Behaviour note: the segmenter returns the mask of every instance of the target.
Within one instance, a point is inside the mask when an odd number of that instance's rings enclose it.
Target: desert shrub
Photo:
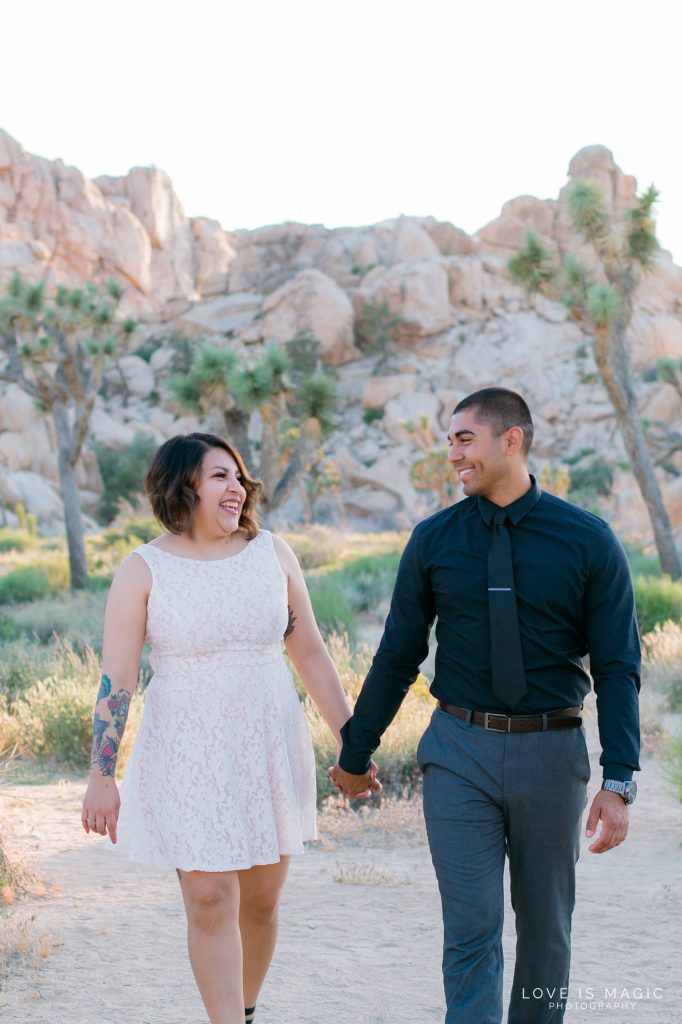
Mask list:
[[[33,561],[29,565],[45,574],[48,582],[49,592],[54,593],[68,590],[70,586],[70,575],[68,559],[65,550],[55,550],[41,551],[40,555]]]
[[[674,581],[668,576],[654,577],[639,575],[635,577],[635,594],[637,614],[641,634],[649,633],[657,624],[669,621],[679,622],[682,617],[682,581]]]
[[[364,612],[375,609],[389,598],[395,581],[400,555],[398,551],[361,556],[348,563],[331,575],[336,577],[349,589],[351,606],[355,612]]]
[[[13,529],[6,527],[0,529],[0,553],[4,553],[12,551],[20,552],[25,550],[33,545],[34,539],[25,531]]]
[[[49,592],[50,588],[47,576],[43,570],[31,565],[15,569],[0,577],[0,604],[16,604],[36,600],[46,596]]]
[[[380,769],[380,778],[387,792],[402,793],[413,788],[419,779],[416,757],[417,744],[427,725],[433,709],[433,701],[429,698],[426,680],[421,675],[408,694],[397,716],[384,735],[376,758]],[[328,646],[351,704],[355,701],[371,664],[374,648],[365,644],[354,648],[347,634],[332,634],[328,640]],[[327,775],[327,768],[335,763],[337,750],[336,741],[312,701],[305,696],[304,706],[311,732],[315,754],[318,796],[321,801],[335,792]]]
[[[303,570],[315,569],[336,562],[340,556],[343,545],[343,539],[338,532],[315,523],[304,532],[293,534],[284,532],[282,536],[292,548]]]
[[[663,756],[663,767],[664,775],[671,784],[679,802],[682,803],[682,732],[677,732],[669,737],[665,746]]]
[[[88,768],[92,739],[92,724],[94,705],[101,678],[101,665],[97,652],[91,647],[78,651],[66,643],[53,649],[43,662],[43,669],[47,674],[22,691],[11,705],[6,703],[0,714],[0,747],[15,747],[21,756],[38,760],[56,760],[68,767],[79,770]],[[141,716],[142,699],[133,701],[119,759],[119,768],[123,770]]]
[[[682,711],[682,626],[678,623],[670,621],[661,624],[657,624],[652,631],[642,636],[643,660],[643,675],[646,682],[651,684],[659,693],[663,694],[673,711]]]
[[[0,661],[0,704],[3,700],[7,704],[13,702],[19,694],[30,688],[45,673],[49,672],[51,654],[34,644],[17,639],[3,644],[2,657]]]
[[[7,616],[21,633],[37,640],[42,643],[47,643],[56,635],[63,640],[76,644],[85,644],[101,646],[102,630],[106,592],[79,591],[79,592],[54,595],[20,608],[8,608]]]
[[[344,632],[354,637],[356,626],[356,617],[346,585],[334,572],[311,577],[307,582],[314,613],[318,625],[323,635],[327,636],[335,632]]]
[[[638,548],[633,548],[626,543],[624,546],[633,577],[640,575],[650,577],[660,577],[662,573],[659,556],[655,553],[646,552]]]
[[[590,507],[596,504],[599,497],[608,496],[612,489],[615,472],[614,467],[603,458],[597,457],[587,466],[573,466],[570,470],[570,487],[568,493],[570,500],[585,507]]]
[[[356,322],[355,341],[362,351],[369,355],[377,353],[385,349],[395,336],[396,329],[400,327],[404,322],[402,318],[391,313],[388,304],[384,302],[380,305],[372,304],[367,304],[364,308],[360,317]]]
[[[4,644],[19,637],[21,631],[10,616],[3,612],[0,615],[0,642]]]
[[[94,446],[104,487],[99,507],[99,514],[104,522],[109,523],[117,516],[120,501],[131,501],[144,492],[144,478],[151,459],[157,447],[157,443],[149,434],[138,432],[129,446],[120,452],[99,444]]]

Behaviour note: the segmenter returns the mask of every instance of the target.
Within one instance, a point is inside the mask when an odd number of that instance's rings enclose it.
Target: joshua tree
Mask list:
[[[436,498],[438,509],[444,508],[453,503],[460,486],[444,453],[444,445],[439,442],[430,419],[427,415],[422,415],[418,424],[408,421],[402,421],[402,425],[406,430],[414,443],[423,454],[412,463],[410,471],[410,479],[416,490],[433,494]]]
[[[63,500],[72,589],[84,588],[88,577],[80,503],[75,471],[87,434],[95,399],[101,385],[104,366],[116,355],[122,341],[128,338],[135,328],[134,320],[118,318],[117,313],[122,295],[121,286],[112,278],[105,287],[88,282],[81,287],[59,286],[52,295],[46,295],[44,283],[32,284],[16,273],[0,302],[0,379],[14,383],[36,400],[37,407],[52,417],[57,438],[60,491]]]
[[[569,253],[561,265],[556,264],[535,233],[528,232],[524,244],[508,265],[511,278],[532,293],[537,292],[564,302],[572,317],[592,335],[597,367],[610,399],[634,475],[648,510],[663,571],[675,579],[681,575],[680,560],[673,539],[670,521],[654,471],[654,466],[637,408],[634,379],[626,336],[632,317],[635,290],[642,274],[652,269],[658,247],[653,210],[659,194],[652,186],[636,198],[632,204],[611,214],[605,208],[600,187],[592,180],[577,180],[569,187],[567,195],[569,209],[574,228],[591,249],[594,257],[594,266],[588,266]]]
[[[231,350],[200,344],[187,373],[172,375],[168,383],[170,394],[181,407],[196,413],[222,417],[227,436],[241,452],[250,469],[254,467],[264,485],[263,499],[266,510],[272,511],[286,500],[315,458],[322,440],[333,428],[337,398],[336,381],[319,363],[319,341],[306,335],[300,335],[282,348],[271,342],[256,361],[246,361]],[[251,417],[257,411],[262,426],[257,464],[248,434]]]

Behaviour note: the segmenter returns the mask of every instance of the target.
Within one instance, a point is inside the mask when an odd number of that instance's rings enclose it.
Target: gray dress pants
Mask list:
[[[515,971],[507,1024],[555,1024],[563,1019],[569,976],[571,920],[575,899],[575,866],[579,853],[580,828],[590,770],[583,728],[519,734],[498,733],[467,723],[436,709],[418,748],[417,758],[424,775],[424,812],[430,848],[442,902],[444,929],[443,973],[447,1010],[445,1024],[502,1024],[503,953],[502,946],[504,861],[509,856],[512,901],[517,933]]]

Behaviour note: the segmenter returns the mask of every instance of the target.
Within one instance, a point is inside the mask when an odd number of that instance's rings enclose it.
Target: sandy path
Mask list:
[[[398,812],[395,808],[378,811],[370,826],[361,827],[356,818],[323,819],[323,842],[294,862],[284,901],[280,945],[259,1006],[258,1024],[288,1024],[323,1021],[327,1024],[405,1024],[420,1021],[442,1024],[440,902],[416,806]],[[89,1024],[112,1019],[123,1024],[206,1024],[186,958],[184,916],[175,875],[124,864],[82,834],[79,822],[81,787],[70,783],[33,787],[14,787],[6,803],[19,831],[36,850],[44,878],[56,880],[62,891],[33,903],[37,927],[59,941],[49,958],[11,973],[0,993],[0,1020],[17,1024]],[[679,962],[682,934],[682,808],[662,785],[654,762],[646,761],[639,780],[640,795],[627,844],[602,858],[584,853],[578,865],[579,901],[574,920],[574,958],[570,999],[580,1005],[566,1013],[566,1022],[649,1022],[659,1024],[682,1022],[682,991]],[[505,928],[505,948],[509,968],[513,954],[513,919],[508,912]]]

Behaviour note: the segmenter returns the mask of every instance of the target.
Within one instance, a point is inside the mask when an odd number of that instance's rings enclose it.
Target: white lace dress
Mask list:
[[[303,842],[316,838],[314,757],[309,731],[283,651],[282,640],[288,622],[287,583],[269,531],[263,530],[237,555],[216,561],[193,560],[170,553],[151,543],[135,549],[148,565],[154,580],[148,603],[147,638],[152,648],[151,663],[154,673],[146,692],[143,716],[122,784],[117,850],[136,861],[189,870],[222,871],[278,862],[280,855],[303,853]]]

